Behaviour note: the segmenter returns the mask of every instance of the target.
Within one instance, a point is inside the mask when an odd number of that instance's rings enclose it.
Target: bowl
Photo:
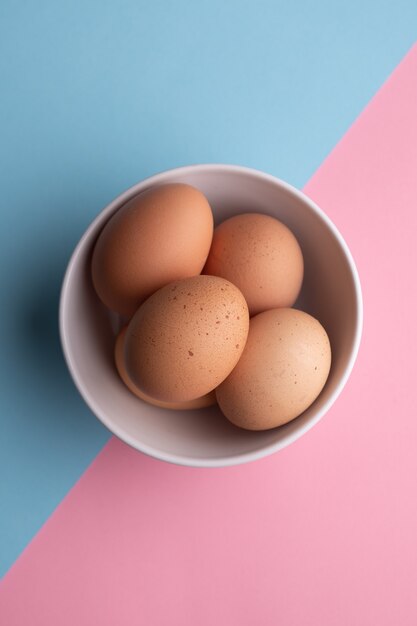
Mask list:
[[[340,394],[351,372],[358,351],[362,328],[362,301],[360,283],[355,265],[347,245],[334,225],[321,209],[304,194],[281,180],[262,172],[238,166],[209,164],[183,167],[158,174],[135,185],[120,195],[101,212],[83,235],[70,260],[63,282],[60,304],[60,331],[63,350],[70,372],[79,391],[91,410],[112,433],[137,450],[162,460],[188,466],[217,467],[249,462],[278,451],[298,439],[323,417]],[[93,247],[100,232],[110,217],[133,196],[152,186],[171,182],[184,182],[199,188],[209,198],[216,224],[235,214],[255,211],[271,215],[284,222],[295,234],[302,248],[305,262],[305,275],[302,290],[295,306],[310,313],[320,321],[327,330],[332,345],[332,366],[326,385],[317,399],[304,413],[290,423],[270,431],[250,432],[235,427],[222,415],[217,407],[187,411],[171,411],[146,404],[134,396],[124,385],[118,375],[114,363],[114,349],[115,337],[122,323],[120,317],[106,310],[97,297],[92,286],[90,266]]]

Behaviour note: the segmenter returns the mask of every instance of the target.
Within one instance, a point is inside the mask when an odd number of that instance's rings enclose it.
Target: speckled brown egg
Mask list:
[[[331,363],[331,349],[327,333],[319,322],[307,313],[289,308],[283,308],[264,312],[252,318],[246,347],[236,367],[216,391],[218,403],[223,413],[231,422],[240,427],[251,430],[267,430],[284,424],[297,417],[311,405],[318,396],[326,383]]]
[[[153,398],[167,402],[180,402],[192,400],[210,392],[227,377],[238,361],[246,342],[249,324],[249,317],[247,305],[241,292],[230,282],[221,278],[202,275],[169,284],[150,296],[138,310],[128,325],[125,343],[125,362],[127,372],[133,383]]]
[[[241,290],[247,301],[251,316],[266,310],[281,307],[290,307],[295,303],[302,285],[304,265],[301,249],[295,237],[286,225],[271,216],[257,213],[249,213],[234,216],[221,223],[215,228],[210,252],[203,273],[220,276],[229,280]]]
[[[197,409],[211,406],[216,403],[215,390],[199,398],[185,402],[172,403],[160,401],[153,398],[146,394],[133,384],[127,373],[124,361],[124,344],[127,327],[124,327],[120,332],[116,340],[115,347],[115,364],[120,377],[128,389],[136,396],[149,404],[168,409],[175,410],[186,410]]]
[[[99,236],[93,252],[92,265],[92,278],[95,289],[102,302],[110,309],[128,317],[132,316],[142,301],[157,290],[170,282],[199,274],[204,266],[212,240],[213,228],[213,216],[208,201],[200,191],[189,185],[177,183],[163,185],[146,190],[133,198],[118,210],[107,223]]]

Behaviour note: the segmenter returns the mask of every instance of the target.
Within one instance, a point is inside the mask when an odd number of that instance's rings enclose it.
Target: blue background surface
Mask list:
[[[3,1],[0,5],[0,212],[1,343],[0,468],[0,574],[5,572],[110,437],[81,401],[69,377],[61,355],[57,326],[57,310],[60,284],[71,250],[90,221],[115,195],[142,178],[163,169],[196,162],[223,162],[241,164],[265,170],[302,187],[416,39],[417,7],[415,0],[395,2],[375,1],[340,3],[329,1],[153,1]]]

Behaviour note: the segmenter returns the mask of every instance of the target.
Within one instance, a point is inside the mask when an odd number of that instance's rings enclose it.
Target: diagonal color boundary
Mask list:
[[[246,466],[212,470],[168,466],[139,454],[112,438],[5,576],[0,589],[0,622],[12,626],[161,624],[307,624],[334,625],[368,624],[414,626],[417,621],[417,600],[414,587],[417,576],[417,500],[415,494],[417,423],[416,416],[414,347],[417,343],[415,270],[417,258],[414,233],[417,229],[417,47],[408,54],[307,185],[306,190],[337,224],[353,251],[361,275],[365,302],[365,332],[360,356],[350,383],[325,420],[299,441],[274,456]]]

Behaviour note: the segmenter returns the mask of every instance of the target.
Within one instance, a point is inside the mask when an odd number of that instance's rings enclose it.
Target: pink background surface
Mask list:
[[[167,465],[143,456],[113,438],[7,574],[0,589],[0,623],[9,626],[168,624],[229,625],[343,625],[414,626],[417,622],[417,432],[415,348],[417,344],[415,271],[417,264],[415,237],[417,226],[417,50],[415,46],[306,187],[306,191],[329,214],[344,235],[356,259],[364,290],[365,328],[358,362],[343,394],[323,421],[298,442],[273,456],[249,465],[219,470],[192,469]]]

